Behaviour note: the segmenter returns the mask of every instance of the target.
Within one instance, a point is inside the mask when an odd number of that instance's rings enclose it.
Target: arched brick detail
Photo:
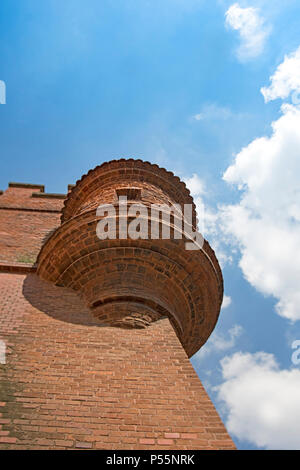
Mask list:
[[[124,328],[146,328],[152,323],[160,319],[161,318],[161,314],[157,312],[155,304],[153,308],[145,303],[143,299],[133,298],[125,297],[107,299],[107,302],[92,308],[94,309],[92,311],[95,317],[99,318],[104,324]]]
[[[171,204],[175,202],[181,204],[192,204],[194,209],[194,223],[196,220],[196,212],[194,203],[189,191],[184,183],[171,172],[154,164],[140,160],[128,159],[122,159],[106,162],[90,171],[79,180],[69,193],[64,203],[62,214],[62,222],[63,222],[78,214],[90,209],[96,208],[100,204],[111,203],[117,200],[116,189],[130,186],[141,189],[141,198],[142,202]]]

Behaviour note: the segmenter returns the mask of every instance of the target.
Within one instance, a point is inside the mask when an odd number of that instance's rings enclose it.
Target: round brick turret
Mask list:
[[[37,273],[43,279],[74,290],[78,292],[94,315],[107,325],[124,328],[144,328],[163,317],[169,318],[188,356],[192,356],[207,340],[217,322],[223,295],[223,282],[220,267],[213,251],[206,241],[196,250],[185,250],[188,237],[182,229],[182,239],[176,237],[180,231],[175,222],[185,204],[190,204],[192,215],[191,226],[196,229],[196,212],[194,203],[189,191],[180,179],[164,169],[150,163],[132,159],[121,159],[105,163],[90,171],[78,181],[69,193],[62,210],[61,225],[44,244],[38,257]],[[161,221],[159,236],[155,239],[146,237],[145,226],[138,239],[120,238],[119,231],[117,238],[98,239],[97,224],[105,217],[97,213],[98,205],[109,204],[116,208],[114,219],[118,228],[122,218],[119,199],[127,197],[128,208],[142,204],[150,210],[151,203],[178,207],[169,222]],[[160,233],[164,224],[171,228],[171,237],[165,240]]]

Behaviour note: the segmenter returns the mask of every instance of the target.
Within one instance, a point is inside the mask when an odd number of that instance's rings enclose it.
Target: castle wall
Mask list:
[[[0,449],[231,449],[234,445],[192,366],[168,318],[162,318],[144,329],[128,329],[102,326],[74,291],[41,280],[35,273],[36,258],[45,240],[59,224],[64,195],[45,195],[43,187],[27,185],[12,185],[0,197],[0,339],[6,343],[6,364],[0,364]]]
[[[9,187],[0,197],[0,262],[9,263],[21,263],[32,264],[35,262],[40,249],[47,235],[60,224],[60,212],[63,205],[63,200],[59,197],[55,198],[49,197],[39,189],[30,188],[28,184],[21,187]]]
[[[21,275],[2,273],[0,277],[0,324],[1,338],[6,341],[8,349],[7,365],[0,365],[0,448],[36,449],[41,448],[61,449],[78,448],[109,449],[221,449],[233,448],[233,444],[167,318],[161,319],[145,329],[125,329],[100,326],[71,290],[54,286],[40,279],[34,274]]]

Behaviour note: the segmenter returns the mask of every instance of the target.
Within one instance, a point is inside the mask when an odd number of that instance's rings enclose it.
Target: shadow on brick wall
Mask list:
[[[55,319],[61,321],[74,324],[78,324],[88,326],[103,326],[100,321],[93,317],[91,313],[82,300],[74,291],[63,287],[58,287],[48,282],[42,280],[35,274],[28,274],[25,279],[23,285],[23,294],[25,298],[33,307]]]

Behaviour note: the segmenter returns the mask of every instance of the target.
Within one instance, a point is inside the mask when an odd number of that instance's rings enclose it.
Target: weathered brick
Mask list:
[[[150,445],[154,445],[155,444],[155,440],[153,439],[148,439],[144,438],[139,440],[140,444]]]
[[[165,438],[174,439],[178,439],[180,436],[180,434],[178,433],[165,433]]]
[[[92,448],[92,444],[88,442],[76,442],[76,446],[74,447],[84,449],[88,449]]]
[[[199,346],[200,338],[209,336],[222,300],[222,275],[215,256],[206,241],[204,245],[205,255],[193,256],[172,240],[125,240],[122,246],[120,240],[99,242],[95,235],[96,220],[95,209],[99,204],[115,201],[117,189],[150,203],[191,203],[192,199],[185,187],[174,175],[156,166],[133,160],[106,163],[92,172],[70,191],[65,205],[61,197],[43,195],[43,188],[38,185],[11,185],[0,198],[0,339],[5,341],[7,348],[6,364],[0,364],[0,448],[39,449],[112,449],[167,448],[182,449],[235,448],[188,358]],[[59,228],[61,214],[64,222],[64,228]],[[35,264],[39,253],[38,270]]]
[[[173,444],[173,440],[171,439],[158,439],[157,441],[158,445],[171,445]]]

